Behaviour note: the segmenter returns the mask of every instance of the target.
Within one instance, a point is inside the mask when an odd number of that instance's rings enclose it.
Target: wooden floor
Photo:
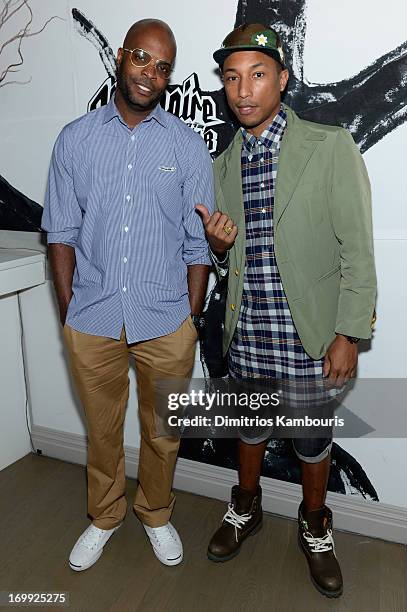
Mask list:
[[[67,561],[72,545],[86,526],[85,473],[83,467],[35,455],[29,455],[0,472],[0,591],[68,591],[70,595],[70,610],[92,612],[117,611],[230,612],[241,611],[316,612],[333,610],[363,612],[407,612],[407,554],[404,546],[344,533],[336,532],[336,550],[342,566],[345,584],[344,595],[338,600],[330,600],[317,593],[309,581],[307,565],[296,544],[296,522],[270,515],[266,515],[263,528],[257,536],[247,540],[237,558],[223,564],[214,564],[206,558],[206,547],[226,508],[222,502],[182,492],[178,493],[173,519],[184,543],[184,562],[177,567],[164,567],[154,557],[141,525],[130,509],[123,525],[108,543],[100,560],[89,570],[79,573],[70,570]],[[136,481],[128,480],[129,509],[135,492]]]

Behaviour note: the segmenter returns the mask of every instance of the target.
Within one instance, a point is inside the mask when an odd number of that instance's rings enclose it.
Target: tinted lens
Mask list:
[[[131,57],[131,61],[134,66],[139,67],[144,67],[150,64],[152,60],[152,56],[147,52],[141,48],[137,48],[132,51]],[[171,64],[165,61],[157,60],[156,64],[156,68],[157,72],[161,77],[165,79],[169,79],[171,72]]]
[[[156,66],[157,71],[159,75],[166,79],[170,78],[171,70],[171,66],[169,63],[165,62],[158,62]]]
[[[145,51],[142,49],[134,49],[131,56],[131,60],[133,64],[140,67],[148,65],[151,61],[152,57]]]

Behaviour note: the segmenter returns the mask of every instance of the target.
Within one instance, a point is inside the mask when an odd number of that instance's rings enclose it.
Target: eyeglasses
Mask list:
[[[124,51],[131,53],[130,59],[132,64],[136,67],[144,67],[148,66],[153,61],[158,75],[165,79],[169,79],[172,71],[172,67],[170,63],[163,60],[153,60],[152,56],[147,52],[141,48],[131,49],[123,48]]]

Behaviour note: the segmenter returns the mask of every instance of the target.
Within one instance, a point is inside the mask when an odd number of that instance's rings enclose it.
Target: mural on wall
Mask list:
[[[254,0],[250,2],[239,0],[235,17],[235,26],[248,22],[258,22],[272,25],[283,37],[290,74],[289,86],[284,99],[303,118],[324,123],[341,125],[349,129],[362,152],[366,151],[391,131],[406,121],[407,111],[405,88],[407,81],[407,42],[387,53],[355,75],[338,82],[321,84],[308,82],[305,76],[303,59],[306,30],[306,0]],[[203,137],[213,158],[217,157],[229,144],[237,128],[227,106],[223,90],[207,91],[201,89],[198,74],[194,73],[185,77],[182,83],[170,84],[162,103],[164,108],[178,116]],[[106,71],[106,78],[94,92],[89,92],[88,111],[106,104],[115,91],[115,56],[109,42],[96,25],[89,20],[79,9],[73,8],[72,15],[76,30],[95,47]],[[335,442],[332,451],[332,466],[329,490],[360,495],[369,499],[378,500],[377,493],[360,464]],[[0,179],[0,229],[27,229],[27,224],[39,231],[38,205]],[[235,467],[235,444],[233,440],[209,440],[183,439],[181,446],[181,456],[200,461],[226,467]],[[300,482],[299,466],[289,441],[276,440],[269,443],[263,469],[263,475],[291,482]],[[212,51],[208,49],[208,62]]]
[[[285,1],[275,0],[246,2],[239,0],[235,22],[235,27],[247,22],[270,23],[282,36],[288,66],[290,71],[290,78],[285,100],[302,118],[327,124],[341,125],[349,130],[362,153],[366,151],[394,129],[407,120],[407,109],[405,88],[407,83],[407,41],[376,60],[357,74],[341,81],[324,84],[310,83],[305,79],[303,55],[306,30],[306,0]],[[223,88],[216,91],[201,91],[198,77],[194,72],[181,84],[170,85],[162,103],[163,107],[181,118],[203,134],[209,129],[218,135],[210,143],[211,152],[214,158],[227,147],[237,128],[226,104]],[[103,95],[99,89],[89,104],[91,109],[108,102],[114,90],[115,62],[114,54],[106,38],[79,10],[73,9],[72,13],[79,32],[83,35],[96,47],[111,80],[111,86],[106,89],[106,81],[101,87]],[[208,107],[216,110],[217,123],[211,125],[213,114],[205,117],[205,111]],[[178,106],[172,106],[173,91],[179,92],[180,100]],[[211,149],[216,141],[216,150]],[[209,49],[208,58],[212,57]]]

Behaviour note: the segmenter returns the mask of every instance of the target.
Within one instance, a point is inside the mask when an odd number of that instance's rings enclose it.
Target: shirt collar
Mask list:
[[[281,106],[278,114],[274,117],[273,121],[263,132],[259,138],[249,133],[245,128],[241,128],[243,139],[243,147],[250,153],[256,146],[257,142],[259,142],[269,149],[275,149],[282,138],[287,122],[287,116],[282,106]]]
[[[153,110],[142,122],[147,122],[153,119],[161,125],[166,128],[168,127],[168,123],[167,112],[162,108],[160,104],[158,104]],[[115,98],[116,97],[112,96],[108,104],[104,108],[104,112],[103,123],[107,123],[115,117],[117,117],[124,125],[125,123],[120,114],[115,103]]]

